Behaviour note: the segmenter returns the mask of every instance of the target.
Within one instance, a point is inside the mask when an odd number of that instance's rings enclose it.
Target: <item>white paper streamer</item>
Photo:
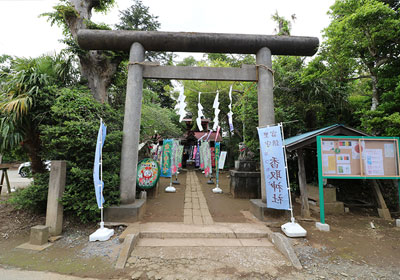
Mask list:
[[[232,84],[229,91],[229,95],[230,103],[228,106],[230,111],[229,111],[227,115],[228,115],[228,120],[230,132],[232,132],[234,129],[233,124],[233,120],[232,115],[233,117],[232,106],[232,86],[233,88]]]
[[[219,108],[219,92],[217,89],[217,93],[216,96],[214,100],[213,106],[214,110],[214,117],[213,124],[214,122],[213,128],[214,132],[218,128],[219,124],[218,116],[220,111]]]
[[[177,102],[174,109],[175,109],[180,117],[179,122],[181,122],[186,115],[187,113],[185,110],[185,109],[187,105],[185,101],[186,96],[184,94],[184,90],[183,88],[180,92]]]
[[[200,93],[199,91],[198,100],[198,116],[196,120],[199,131],[203,131],[203,129],[201,123],[201,117],[204,117],[203,111],[202,113],[203,108],[200,102],[201,91]]]

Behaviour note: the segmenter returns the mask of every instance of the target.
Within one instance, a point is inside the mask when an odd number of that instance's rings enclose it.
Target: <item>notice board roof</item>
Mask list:
[[[369,136],[369,135],[361,131],[345,126],[341,124],[336,124],[329,126],[305,133],[288,138],[283,141],[286,146],[287,151],[292,151],[301,148],[309,147],[311,146],[316,147],[316,136],[323,135],[329,135],[333,136],[337,135],[352,136]]]

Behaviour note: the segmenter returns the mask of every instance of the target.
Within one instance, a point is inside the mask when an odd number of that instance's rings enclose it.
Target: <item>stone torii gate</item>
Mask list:
[[[282,36],[212,33],[165,32],[155,31],[128,31],[90,30],[86,29],[78,31],[78,43],[81,48],[88,50],[100,50],[129,51],[129,65],[124,119],[120,177],[120,195],[121,203],[126,206],[135,204],[136,184],[136,177],[138,158],[142,96],[143,78],[189,80],[258,81],[258,104],[259,126],[265,126],[275,123],[273,98],[273,77],[271,55],[313,56],[318,49],[319,41],[317,37]],[[212,53],[256,54],[256,65],[247,65],[241,68],[184,67],[155,65],[144,62],[145,51],[193,52]],[[261,187],[262,201],[266,202],[265,179],[262,171],[262,183]]]

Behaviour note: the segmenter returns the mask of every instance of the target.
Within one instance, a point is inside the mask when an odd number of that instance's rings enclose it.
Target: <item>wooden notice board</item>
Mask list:
[[[317,139],[319,168],[322,168],[322,178],[354,178],[396,179],[400,178],[399,149],[399,138],[395,137],[363,137],[341,136],[318,136]]]

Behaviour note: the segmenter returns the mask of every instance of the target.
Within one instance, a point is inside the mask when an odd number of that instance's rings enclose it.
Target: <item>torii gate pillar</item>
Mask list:
[[[143,67],[140,63],[144,62],[144,57],[145,51],[143,47],[140,43],[134,42],[130,48],[129,65],[125,106],[122,147],[121,156],[120,185],[120,198],[122,204],[129,204],[135,202],[136,188],[136,178],[138,158],[138,149],[140,138],[140,131],[141,113],[143,86]]]
[[[260,127],[271,125],[275,123],[274,107],[273,92],[273,79],[272,66],[271,51],[267,47],[263,47],[257,52],[256,57],[256,63],[258,67],[258,113],[259,119],[258,123]],[[262,201],[266,203],[266,198],[265,177],[264,172],[261,171],[261,189]],[[260,169],[264,171],[262,158],[260,153],[261,164]]]

